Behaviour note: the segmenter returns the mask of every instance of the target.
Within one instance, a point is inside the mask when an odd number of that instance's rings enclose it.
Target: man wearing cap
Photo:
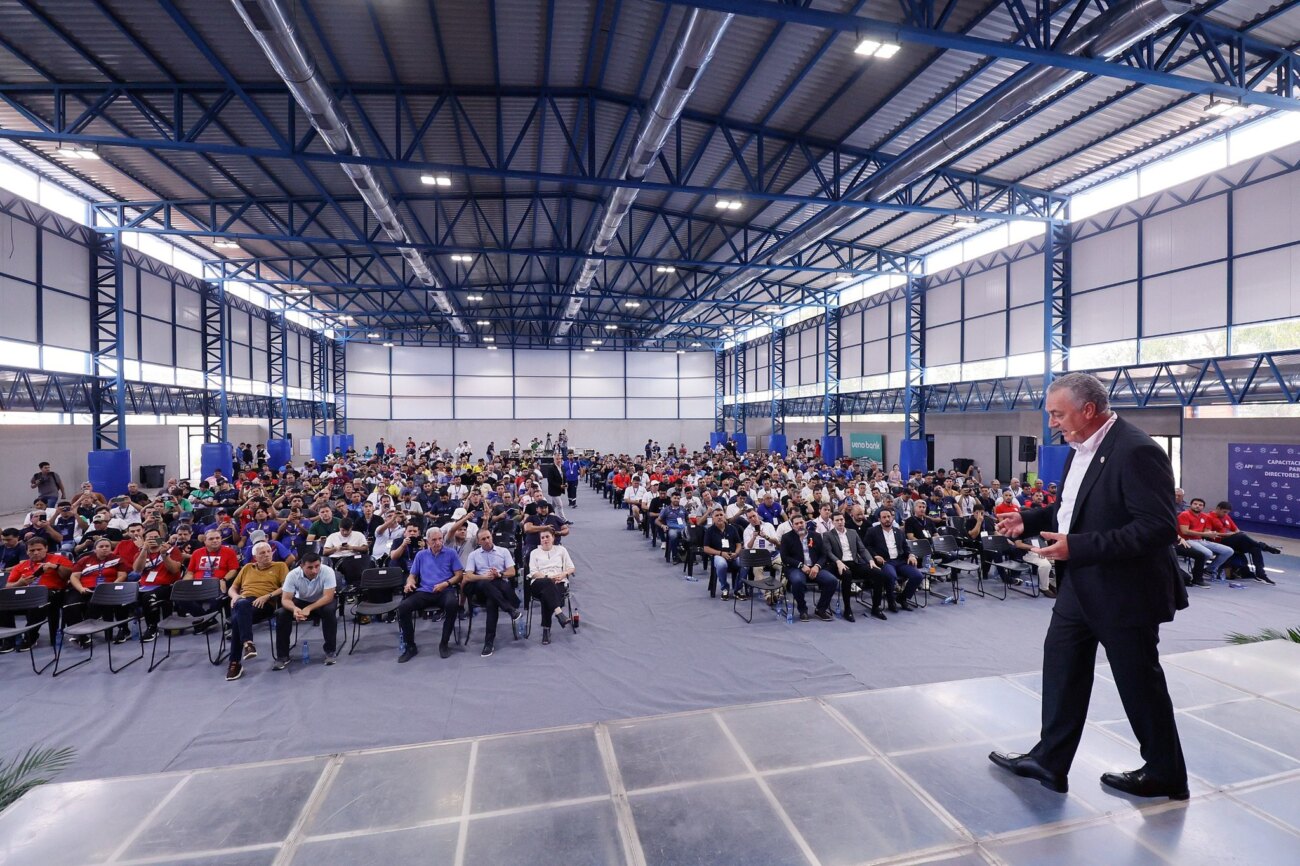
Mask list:
[[[262,542],[269,544],[273,553],[273,561],[284,562],[291,569],[295,566],[296,556],[292,549],[283,543],[268,536],[265,530],[258,529],[250,532],[248,536],[249,542],[242,552],[242,559],[247,562],[252,560],[253,556],[252,551],[255,545]]]

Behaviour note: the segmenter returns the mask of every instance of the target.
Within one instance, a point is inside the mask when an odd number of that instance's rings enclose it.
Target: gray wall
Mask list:
[[[571,446],[577,449],[595,449],[605,453],[641,453],[647,438],[654,438],[666,450],[668,443],[685,444],[693,451],[707,444],[713,425],[711,420],[689,420],[663,419],[650,421],[571,419],[535,420],[376,421],[370,420],[349,420],[348,431],[355,435],[359,451],[383,436],[387,442],[404,443],[409,436],[419,442],[437,440],[441,446],[452,447],[462,440],[468,440],[479,457],[483,454],[489,441],[494,441],[498,450],[508,447],[512,438],[517,438],[526,445],[534,435],[544,439],[548,431],[554,436],[562,429],[567,429]]]

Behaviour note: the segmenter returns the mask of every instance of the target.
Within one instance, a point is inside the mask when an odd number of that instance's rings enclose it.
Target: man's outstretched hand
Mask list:
[[[1011,538],[1015,538],[1019,537],[1023,534],[1024,528],[1023,518],[1019,512],[1007,512],[997,516],[997,534]]]

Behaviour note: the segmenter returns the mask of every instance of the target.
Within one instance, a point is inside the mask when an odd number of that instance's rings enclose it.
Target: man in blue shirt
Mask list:
[[[437,527],[432,527],[426,533],[427,548],[419,552],[414,559],[404,590],[407,594],[398,609],[398,617],[406,651],[398,659],[399,663],[407,663],[419,652],[415,643],[414,620],[416,612],[432,607],[440,608],[443,612],[443,625],[439,651],[443,659],[450,657],[449,641],[454,629],[459,603],[459,586],[464,568],[457,552],[443,545],[443,531]]]
[[[578,484],[580,480],[581,466],[577,459],[570,457],[562,461],[562,472],[565,480],[568,505],[576,508]]]
[[[783,521],[782,507],[779,502],[776,502],[770,489],[764,495],[762,500],[757,507],[757,511],[762,521],[778,527]]]
[[[669,562],[673,562],[682,536],[687,530],[687,514],[686,509],[682,507],[680,493],[673,491],[670,498],[670,504],[662,508],[656,521],[667,540],[667,558]]]
[[[464,575],[466,597],[485,608],[487,613],[484,644],[481,656],[492,656],[499,611],[503,609],[507,610],[513,623],[518,620],[521,615],[517,598],[509,580],[516,575],[516,566],[513,557],[507,547],[495,546],[491,530],[485,527],[479,530],[477,537],[479,546],[468,555]]]

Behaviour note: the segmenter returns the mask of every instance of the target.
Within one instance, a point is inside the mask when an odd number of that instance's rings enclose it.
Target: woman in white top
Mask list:
[[[552,615],[558,620],[562,629],[569,621],[562,607],[569,577],[575,572],[575,567],[566,547],[554,545],[554,533],[548,529],[540,533],[540,546],[530,553],[528,567],[529,593],[540,600],[542,613],[542,645],[550,644],[550,630]]]

